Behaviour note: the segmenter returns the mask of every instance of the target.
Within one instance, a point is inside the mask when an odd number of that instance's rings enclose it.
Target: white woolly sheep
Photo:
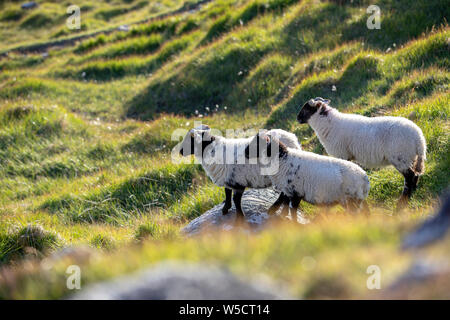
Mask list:
[[[421,129],[410,120],[400,117],[391,117],[385,116],[372,118],[354,114],[344,114],[329,105],[330,101],[319,97],[305,103],[297,116],[298,123],[308,123],[315,132],[319,140],[328,154],[346,160],[353,160],[366,168],[376,168],[392,164],[404,177],[404,189],[398,204],[399,209],[406,204],[412,193],[416,189],[419,176],[424,173],[424,162],[426,158],[426,142]]]
[[[298,207],[301,200],[305,201],[312,204],[323,205],[333,205],[339,203],[350,209],[354,209],[359,208],[362,203],[367,214],[369,209],[365,200],[367,198],[370,187],[368,177],[365,171],[357,165],[351,162],[331,157],[321,155],[296,149],[289,148],[277,139],[268,135],[265,137],[266,151],[266,155],[272,162],[277,156],[278,160],[278,169],[270,178],[275,189],[283,193],[289,198],[292,207],[291,216],[296,221]],[[249,152],[246,150],[246,157],[249,157]]]
[[[260,174],[260,167],[256,164],[251,164],[246,161],[244,154],[245,148],[255,141],[254,137],[234,139],[225,138],[219,135],[213,135],[209,126],[205,125],[191,129],[185,137],[181,144],[180,153],[183,156],[194,155],[200,162],[210,179],[217,185],[225,188],[226,199],[225,199],[222,211],[225,215],[231,207],[231,200],[232,192],[234,191],[233,199],[236,209],[239,218],[245,217],[241,206],[241,199],[245,188],[266,188],[272,185],[269,177]],[[284,143],[292,148],[301,149],[296,136],[294,134],[278,129],[267,131],[267,132],[278,138]],[[277,209],[281,203],[288,201],[284,194],[280,194],[279,198],[269,210],[269,213]]]

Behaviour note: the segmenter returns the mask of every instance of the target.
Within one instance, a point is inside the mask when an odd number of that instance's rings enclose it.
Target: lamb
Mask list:
[[[284,193],[291,203],[291,215],[295,222],[297,215],[297,210],[301,200],[314,204],[327,206],[339,203],[353,210],[359,208],[362,203],[368,214],[368,207],[365,199],[367,198],[370,187],[369,181],[366,172],[357,165],[351,162],[335,158],[295,149],[290,148],[274,137],[268,135],[265,137],[266,145],[265,151],[267,156],[272,162],[277,156],[278,160],[278,169],[270,178],[275,189]],[[245,152],[246,158],[251,158],[248,146]]]
[[[302,124],[307,122],[312,128],[328,154],[346,160],[353,160],[366,168],[376,168],[392,164],[404,177],[404,187],[402,195],[398,202],[397,208],[400,209],[406,205],[413,192],[417,187],[418,179],[424,172],[426,156],[426,141],[420,128],[411,121],[401,117],[390,117],[386,116],[373,118],[352,114],[344,114],[329,105],[330,101],[319,97],[305,103],[297,115],[297,121]]]
[[[209,126],[202,125],[190,130],[181,143],[180,154],[183,156],[194,155],[199,160],[210,179],[217,185],[225,188],[225,194],[226,198],[222,210],[222,214],[227,214],[232,205],[231,202],[232,193],[234,190],[233,199],[239,219],[244,217],[241,205],[241,199],[245,188],[266,188],[272,185],[269,177],[260,174],[259,166],[255,164],[246,163],[244,156],[244,149],[253,142],[255,137],[234,139],[225,138],[219,135],[213,135]],[[296,149],[302,149],[295,135],[280,129],[274,129],[267,132],[278,138],[289,147]],[[288,200],[282,192],[274,205],[268,212],[278,209],[277,205],[284,203]]]

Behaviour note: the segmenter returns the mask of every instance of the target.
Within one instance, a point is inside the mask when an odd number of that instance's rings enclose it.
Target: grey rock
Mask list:
[[[289,298],[280,288],[276,286],[267,278],[261,278],[256,281],[244,281],[224,268],[200,264],[177,262],[161,262],[153,267],[133,275],[121,277],[111,281],[92,285],[70,297],[70,299],[124,300],[170,300],[174,299],[185,300],[192,300],[197,299],[201,300],[216,299],[220,300],[237,299],[278,299]]]
[[[424,261],[424,257],[419,257],[414,260],[409,269],[402,274],[391,284],[385,289],[381,291],[379,296],[375,298],[390,299],[410,299],[414,300],[421,299],[449,299],[450,297],[449,285],[450,273],[450,266],[448,262],[440,261]]]
[[[396,290],[401,287],[410,285],[414,283],[419,283],[425,281],[430,278],[440,274],[447,273],[448,269],[447,268],[437,264],[419,260],[415,260],[411,265],[409,269],[403,274],[399,276],[397,280],[390,285],[390,290]]]
[[[443,204],[443,205],[437,214],[428,219],[414,231],[407,236],[404,240],[402,246],[402,250],[409,249],[415,249],[429,245],[443,238],[447,233],[450,228],[450,195],[447,195],[446,199]]]
[[[266,189],[251,189],[244,192],[242,199],[242,208],[245,214],[245,218],[248,223],[248,225],[253,231],[257,231],[264,227],[267,221],[276,217],[270,217],[267,213],[268,208],[275,202],[279,195],[279,194],[271,188]],[[219,229],[224,230],[230,230],[234,228],[236,224],[236,210],[234,204],[226,215],[222,215],[222,210],[223,204],[219,204],[214,207],[192,221],[181,230],[182,233],[188,236],[192,236],[208,230],[215,230]],[[308,223],[309,221],[301,216],[300,211],[298,214],[298,222],[302,224]]]
[[[21,7],[24,10],[32,9],[38,7],[38,4],[36,2],[32,1],[31,2],[27,2],[22,4]]]

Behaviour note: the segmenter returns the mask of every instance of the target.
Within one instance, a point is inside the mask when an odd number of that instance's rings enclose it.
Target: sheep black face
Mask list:
[[[276,139],[269,136],[267,137],[266,138],[266,153],[268,158],[270,158],[273,156],[277,156],[280,158],[286,157],[287,153],[287,148],[282,142],[277,139]],[[273,152],[277,150],[279,152]]]
[[[271,160],[272,155],[281,157],[285,155],[287,151],[287,147],[281,142],[277,139],[273,138],[270,135],[263,137],[256,135],[256,139],[252,140],[252,142],[245,149],[245,155],[246,159],[253,158],[253,153],[255,150],[255,146],[251,145],[256,141],[256,158],[258,159],[261,157],[266,157]],[[265,150],[264,154],[259,153],[263,150]],[[278,152],[273,152],[277,150],[278,145]],[[249,155],[252,154],[252,157]]]
[[[190,130],[181,143],[181,147],[179,152],[181,156],[185,156],[194,155],[196,150],[201,150],[203,155],[204,149],[211,143],[216,139],[211,135],[210,131],[210,127],[206,125],[201,126]]]
[[[250,142],[248,146],[246,147],[244,152],[245,156],[246,159],[255,158],[259,158],[260,154],[260,147],[261,145],[265,146],[266,140],[258,133]]]
[[[181,147],[180,150],[180,155],[183,156],[187,156],[191,155],[195,153],[195,146],[194,148],[195,142],[194,137],[191,136],[189,140],[191,141],[188,143],[190,146],[191,147],[185,146]]]
[[[303,105],[297,116],[297,121],[302,124],[307,123],[312,116],[317,112],[319,111],[320,115],[322,115],[326,116],[327,112],[327,106],[330,102],[330,100],[321,98],[322,97],[318,97],[314,99],[311,99]]]

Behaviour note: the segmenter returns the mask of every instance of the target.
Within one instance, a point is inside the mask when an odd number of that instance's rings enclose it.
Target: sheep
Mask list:
[[[253,142],[255,137],[234,139],[225,138],[219,135],[213,135],[209,126],[205,125],[201,125],[189,131],[186,135],[181,143],[180,154],[183,156],[194,155],[200,162],[210,179],[217,185],[225,188],[225,199],[222,213],[225,215],[231,207],[232,192],[234,192],[233,199],[239,219],[243,218],[244,214],[241,205],[241,199],[245,188],[266,188],[271,186],[271,181],[269,177],[260,174],[259,165],[247,163],[243,155],[246,146]],[[298,149],[302,149],[295,135],[280,129],[274,129],[266,132],[268,132],[278,138],[291,148]],[[288,200],[282,192],[274,205],[269,209],[269,213],[277,210],[280,205]]]
[[[419,177],[424,173],[426,156],[426,141],[420,128],[411,121],[401,117],[391,117],[387,116],[371,118],[359,115],[342,113],[330,106],[330,100],[318,97],[305,103],[297,115],[297,121],[301,124],[308,123],[316,134],[319,140],[329,155],[346,160],[353,160],[365,168],[377,168],[389,165],[393,165],[404,177],[404,188],[396,209],[400,209],[406,205],[414,190],[416,190]]]
[[[339,203],[350,209],[356,209],[363,205],[367,214],[369,209],[365,200],[367,198],[370,188],[369,180],[365,171],[356,164],[344,160],[326,156],[319,155],[314,153],[296,149],[289,148],[276,138],[272,137],[268,134],[265,138],[266,144],[265,152],[267,157],[271,162],[278,158],[278,170],[270,177],[272,184],[276,190],[281,192],[287,196],[291,204],[291,217],[297,222],[297,210],[301,200],[305,201],[312,204],[329,206]],[[245,152],[246,157],[251,158],[248,146]]]

